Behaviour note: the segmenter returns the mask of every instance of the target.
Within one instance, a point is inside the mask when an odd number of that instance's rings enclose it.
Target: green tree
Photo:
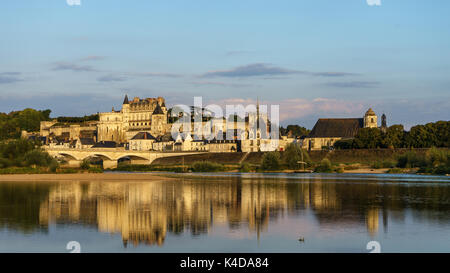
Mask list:
[[[297,162],[301,161],[305,162],[310,165],[310,158],[307,152],[300,147],[299,145],[292,143],[286,147],[286,149],[283,154],[283,159],[284,163],[288,166],[289,169],[299,169],[302,165]],[[303,158],[302,156],[303,153]]]
[[[280,127],[280,134],[282,135],[286,135],[290,134],[294,137],[298,137],[307,136],[310,132],[310,130],[309,130],[304,127],[297,125],[288,125],[286,128]]]
[[[355,138],[355,143],[357,147],[357,148],[361,148],[372,149],[381,147],[382,143],[381,130],[377,128],[363,128],[358,131],[358,132]]]
[[[262,170],[273,171],[278,170],[281,168],[281,164],[280,153],[278,152],[269,152],[265,154],[264,153],[261,166]]]
[[[36,110],[29,108],[19,111],[14,111],[8,114],[0,113],[0,140],[8,139],[19,138],[22,130],[30,131],[39,131],[40,127],[40,122],[48,120],[51,118],[49,116],[51,112],[49,109],[41,111]]]
[[[396,148],[400,148],[404,146],[405,136],[405,131],[403,125],[391,125],[387,130],[386,134],[384,135],[383,142],[383,146],[387,148],[391,147]]]
[[[49,166],[53,159],[48,153],[42,150],[38,149],[35,149],[28,152],[24,155],[24,161],[26,166],[31,166],[33,165],[46,167]]]
[[[343,139],[335,142],[333,146],[336,149],[350,149],[354,148],[354,140],[352,139]]]
[[[320,173],[327,173],[332,172],[332,165],[329,159],[326,158],[325,157],[315,169],[314,171]]]

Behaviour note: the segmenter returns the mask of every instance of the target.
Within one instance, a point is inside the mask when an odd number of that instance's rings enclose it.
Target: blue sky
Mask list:
[[[381,0],[381,6],[369,6],[365,0],[284,0],[280,1],[256,0],[164,0],[159,1],[81,0],[81,6],[69,6],[65,0],[10,0],[2,2],[0,13],[0,112],[7,112],[28,107],[53,110],[53,115],[81,115],[110,110],[112,106],[119,110],[124,93],[130,96],[150,97],[163,96],[169,105],[180,103],[193,104],[193,96],[202,96],[204,103],[253,103],[258,96],[263,103],[279,104],[282,124],[296,123],[311,128],[318,117],[359,117],[371,106],[379,114],[386,112],[389,124],[403,124],[407,127],[415,124],[449,119],[450,99],[450,0]]]

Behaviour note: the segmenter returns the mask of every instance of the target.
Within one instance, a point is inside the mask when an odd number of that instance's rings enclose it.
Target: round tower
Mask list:
[[[364,128],[377,128],[378,126],[377,117],[375,113],[372,109],[373,108],[369,108],[369,110],[365,113],[364,120]]]

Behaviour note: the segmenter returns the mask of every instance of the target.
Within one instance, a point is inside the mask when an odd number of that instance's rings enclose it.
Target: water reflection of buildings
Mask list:
[[[232,229],[238,229],[245,225],[251,231],[258,235],[268,227],[269,221],[281,217],[286,213],[301,213],[306,209],[311,209],[322,226],[344,221],[360,226],[365,222],[370,235],[378,231],[378,209],[374,207],[348,207],[337,185],[315,181],[300,184],[277,180],[272,181],[246,180],[228,181],[199,181],[129,182],[60,183],[51,187],[48,198],[41,203],[39,214],[40,225],[47,225],[51,223],[66,224],[77,223],[95,227],[101,232],[120,233],[125,245],[129,243],[136,245],[140,243],[162,245],[168,232],[175,234],[190,232],[193,236],[208,233],[213,225],[227,225]]]

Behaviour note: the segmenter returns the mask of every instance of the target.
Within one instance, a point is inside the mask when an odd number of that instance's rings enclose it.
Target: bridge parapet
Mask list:
[[[99,157],[103,159],[104,168],[115,168],[119,159],[126,158],[130,158],[133,164],[150,164],[157,158],[178,156],[182,155],[203,154],[207,152],[169,152],[147,151],[139,151],[127,150],[123,148],[92,148],[86,149],[50,147],[43,147],[51,156],[56,157],[60,156],[68,158],[73,166],[87,158],[95,157]]]

